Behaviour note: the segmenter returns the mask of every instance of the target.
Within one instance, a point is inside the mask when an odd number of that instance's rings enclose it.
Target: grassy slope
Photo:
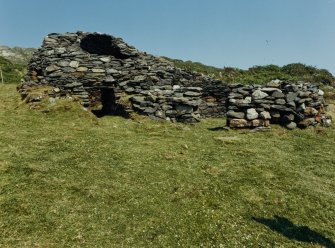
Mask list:
[[[240,83],[247,84],[254,83],[263,84],[272,80],[277,79],[296,81],[304,80],[310,82],[321,83],[329,85],[335,85],[335,77],[331,73],[324,69],[319,69],[315,67],[297,63],[289,64],[282,67],[274,65],[256,66],[250,68],[246,70],[236,68],[226,67],[222,69],[211,66],[208,66],[198,62],[187,61],[165,58],[170,61],[173,62],[175,66],[187,70],[195,71],[215,77],[228,83]]]
[[[78,106],[65,104],[47,114],[21,106],[14,85],[5,85],[0,88],[0,247],[9,247],[201,247],[263,247],[322,247],[286,237],[262,224],[253,220],[252,217],[273,219],[275,215],[287,218],[295,224],[308,227],[294,230],[284,220],[276,226],[291,234],[298,230],[295,236],[304,238],[311,237],[320,244],[331,245],[329,239],[335,242],[335,155],[335,128],[288,131],[276,126],[271,133],[250,133],[246,131],[211,131],[207,128],[225,125],[223,119],[206,120],[195,126],[156,122],[144,119],[138,122],[117,117],[107,117],[97,120]]]
[[[4,78],[5,83],[13,83],[18,84],[25,73],[26,71],[26,67],[28,67],[24,64],[14,64],[8,60],[0,56],[0,67],[2,71],[3,75],[3,80]]]

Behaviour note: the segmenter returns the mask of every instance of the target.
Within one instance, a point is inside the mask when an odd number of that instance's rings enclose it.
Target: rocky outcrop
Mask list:
[[[173,120],[185,122],[195,122],[202,116],[223,116],[225,112],[225,103],[227,88],[222,82],[214,80],[201,74],[182,70],[175,67],[168,61],[139,51],[126,43],[121,39],[105,34],[77,32],[78,33],[50,34],[44,39],[42,47],[38,49],[30,61],[27,75],[19,90],[24,97],[27,88],[39,85],[50,85],[56,88],[55,97],[70,95],[79,99],[84,107],[104,113],[120,113],[125,114],[133,112],[146,115],[155,119]]]
[[[230,127],[250,127],[267,126],[271,123],[277,123],[285,126],[289,129],[293,129],[297,127],[305,128],[311,125],[315,125],[321,122],[326,118],[324,110],[324,106],[323,91],[319,89],[317,85],[306,82],[293,83],[277,80],[275,80],[264,86],[256,85],[250,85],[246,86],[240,85],[232,85],[232,90],[228,97],[228,103],[227,122]]]

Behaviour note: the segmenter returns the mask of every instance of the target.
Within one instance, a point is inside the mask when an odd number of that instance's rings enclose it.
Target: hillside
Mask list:
[[[322,83],[328,85],[335,85],[335,77],[328,71],[324,69],[319,69],[315,67],[306,65],[299,63],[289,64],[282,67],[274,65],[258,66],[251,67],[247,70],[244,70],[236,68],[226,67],[222,69],[211,66],[208,66],[198,62],[177,60],[164,57],[166,59],[174,63],[178,67],[187,70],[197,71],[214,77],[228,83],[239,83],[248,84],[252,83],[263,84],[272,80],[277,79],[296,81],[302,80],[314,83]]]
[[[136,121],[115,116],[98,119],[75,102],[61,101],[56,105],[52,102],[45,102],[48,111],[33,110],[21,102],[13,84],[0,86],[0,247],[282,247],[335,248],[334,208],[335,172],[335,127],[326,129],[322,127],[290,131],[274,125],[271,132],[253,133],[247,130],[227,131],[220,129],[225,123],[225,119],[207,119],[196,125],[187,125],[153,121],[145,118]]]
[[[19,83],[22,78],[26,72],[26,68],[29,61],[32,55],[36,50],[35,48],[25,48],[15,47],[11,48],[7,46],[0,45],[0,69],[2,70],[4,82],[7,83],[15,83],[15,84]]]
[[[0,56],[7,59],[8,60],[15,64],[27,64],[29,61],[32,55],[36,50],[35,48],[29,48],[13,47],[13,48],[6,46],[0,45]]]
[[[12,83],[17,84],[21,81],[20,80],[24,75],[26,71],[26,64],[15,64],[8,60],[0,56],[0,68],[2,71],[3,79],[5,83]]]
[[[278,247],[335,248],[334,215],[335,165],[335,128],[315,127],[290,131],[275,125],[267,132],[251,132],[247,130],[224,130],[226,119],[206,119],[195,125],[155,121],[139,116],[129,120],[115,115],[98,118],[75,101],[53,98],[36,105],[23,104],[15,87],[26,65],[15,64],[0,56],[0,65],[7,83],[0,87],[0,247]],[[174,61],[177,66],[216,76],[222,79],[238,80],[245,83],[287,76],[291,80],[308,78],[317,81],[333,77],[326,71],[298,64],[281,67],[274,66],[255,67],[245,71],[232,68],[219,69],[192,62]],[[335,120],[335,93],[327,90],[326,94],[330,114]]]

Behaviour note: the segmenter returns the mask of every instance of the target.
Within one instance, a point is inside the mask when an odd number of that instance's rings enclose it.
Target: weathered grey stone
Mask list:
[[[262,88],[262,91],[267,93],[271,93],[275,91],[279,91],[279,89],[278,88],[270,87],[264,87],[266,88]]]
[[[250,126],[247,120],[243,119],[233,119],[229,121],[229,126],[232,128],[243,128],[248,127]]]
[[[202,95],[200,92],[188,91],[187,90],[184,94],[184,96],[189,97],[198,97]]]
[[[242,88],[238,88],[237,91],[239,93],[243,95],[244,96],[245,96],[249,95],[249,91],[246,90]]]
[[[77,68],[79,67],[79,62],[77,61],[71,61],[69,64],[70,67]]]
[[[125,89],[125,92],[129,94],[133,93],[134,91],[135,93],[135,88],[131,87],[129,87]]]
[[[120,71],[119,71],[115,69],[111,68],[106,70],[107,74],[120,74]]]
[[[279,91],[274,91],[271,96],[275,98],[284,98],[285,97],[285,93],[284,95],[281,91],[277,90]]]
[[[295,109],[296,107],[296,105],[294,101],[290,101],[292,102],[288,102],[286,105],[287,107]]]
[[[305,112],[303,111],[307,108],[306,107],[305,103],[300,104],[297,108],[297,111],[300,112]]]
[[[260,90],[255,90],[252,94],[252,98],[256,100],[262,99],[268,96],[268,94]]]
[[[49,43],[57,43],[57,40],[49,37],[48,36],[44,38],[44,43],[48,44]]]
[[[62,72],[67,73],[72,73],[76,71],[76,69],[71,67],[62,67],[61,71],[62,69]]]
[[[300,99],[298,102],[299,104],[311,102],[314,100],[311,98],[303,98],[305,99]]]
[[[106,63],[111,61],[111,58],[109,57],[101,57],[100,59],[101,61]]]
[[[165,113],[163,111],[159,110],[158,109],[155,113],[155,116],[159,118],[165,119],[166,117]]]
[[[144,112],[144,113],[149,114],[154,114],[156,112],[156,108],[149,107],[145,109]]]
[[[55,51],[57,54],[62,54],[66,52],[66,48],[64,47],[58,47],[60,48],[56,48]]]
[[[294,102],[294,101],[298,94],[294,92],[289,92],[286,96],[286,101],[289,102]]]
[[[290,130],[292,130],[296,128],[297,126],[298,125],[294,122],[291,122],[287,124],[286,125],[285,127]]]
[[[48,73],[56,71],[60,69],[61,68],[55,65],[51,65],[47,67],[46,68],[46,72],[48,72]]]
[[[90,70],[94,73],[104,73],[105,71],[105,69],[99,68],[93,68]]]
[[[276,111],[271,111],[270,114],[272,119],[279,119],[281,117],[280,112]]]
[[[276,80],[273,80],[266,84],[267,87],[274,88],[279,88],[281,85],[283,81],[278,79],[274,79]]]
[[[262,119],[266,119],[267,120],[271,119],[271,116],[269,112],[267,111],[262,111],[261,113],[260,111],[259,117]]]
[[[286,103],[286,101],[284,99],[280,98],[275,100],[275,104],[280,105],[285,105]]]
[[[243,99],[244,97],[242,94],[231,92],[228,97],[230,99]]]
[[[71,83],[67,83],[65,86],[65,87],[70,88],[79,87],[83,85],[79,82],[73,82]]]
[[[247,113],[246,118],[249,120],[257,119],[259,115],[255,109],[253,108],[249,108],[251,109],[247,109]]]
[[[175,91],[181,89],[181,86],[179,85],[173,85],[173,90]]]
[[[57,87],[56,87],[52,90],[56,93],[59,93],[61,90]]]
[[[318,89],[318,92],[317,92],[319,96],[324,96],[324,91],[320,89]]]
[[[311,94],[311,92],[309,91],[298,91],[298,97],[303,98],[308,98]]]
[[[69,61],[61,60],[63,61],[59,61],[57,64],[58,66],[63,67],[68,67],[70,62]]]
[[[111,76],[109,76],[105,78],[104,82],[109,83],[114,83],[116,80]]]
[[[250,126],[253,127],[268,127],[270,124],[269,120],[253,119],[255,120],[251,120],[250,122]]]
[[[139,82],[147,80],[146,79],[146,77],[142,75],[138,75],[140,76],[135,76],[134,81]]]
[[[203,89],[200,87],[187,87],[188,92],[189,91],[192,91],[201,92],[201,94]]]
[[[285,107],[287,106],[279,105],[271,105],[271,108],[272,110],[276,110],[282,112],[292,112],[292,109]]]
[[[137,103],[142,103],[146,101],[144,99],[146,98],[143,96],[134,96],[130,98],[131,101]]]
[[[332,124],[332,117],[330,116],[322,116],[321,119],[321,125],[325,127],[330,127]]]
[[[78,67],[76,70],[79,72],[84,72],[88,71],[88,68],[86,67]]]
[[[237,119],[244,119],[245,117],[245,113],[243,112],[237,112],[230,110],[232,111],[228,111],[226,115],[228,115],[226,116],[232,118]]]

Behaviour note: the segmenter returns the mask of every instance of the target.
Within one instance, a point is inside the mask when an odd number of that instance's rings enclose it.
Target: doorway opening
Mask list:
[[[128,117],[128,113],[126,112],[124,107],[121,104],[117,103],[117,99],[115,95],[114,89],[110,88],[100,88],[97,93],[96,99],[97,103],[98,101],[97,108],[98,109],[92,110],[92,113],[96,115],[99,118],[110,115],[118,115],[126,117]]]

